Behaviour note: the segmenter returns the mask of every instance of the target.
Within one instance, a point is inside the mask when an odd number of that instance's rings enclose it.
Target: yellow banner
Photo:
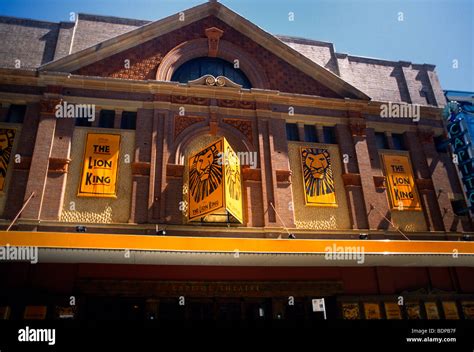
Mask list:
[[[116,197],[116,192],[118,162],[120,146],[120,135],[106,134],[88,133],[86,141],[82,173],[78,196],[103,197]]]
[[[240,160],[225,138],[224,139],[224,158],[225,190],[225,204],[227,211],[231,213],[241,224],[243,220],[242,205],[242,194]]]
[[[328,150],[324,149],[305,147],[301,147],[300,152],[302,164],[303,184],[305,196],[305,204],[311,206],[328,206],[337,207],[335,191],[335,185],[331,163],[330,155]]]
[[[413,173],[409,157],[405,155],[400,155],[382,154],[382,157],[386,173],[387,186],[390,202],[392,209],[396,209],[401,211],[406,210],[421,210],[420,200],[416,188]]]
[[[188,160],[189,164],[189,220],[197,219],[223,208],[224,204],[224,188],[222,155],[223,149],[223,139],[220,139],[192,156]]]
[[[15,129],[0,129],[0,191],[3,191],[6,177],[11,156],[15,134]]]

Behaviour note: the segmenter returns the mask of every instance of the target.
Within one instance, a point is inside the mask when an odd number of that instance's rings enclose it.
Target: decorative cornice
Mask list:
[[[345,186],[361,186],[361,178],[360,174],[354,173],[344,173],[346,174],[342,174],[342,176],[343,182]]]
[[[245,181],[261,181],[261,169],[259,168],[251,168],[247,166],[243,166],[242,168],[242,172],[243,178]]]
[[[277,170],[275,171],[276,175],[276,178],[277,182],[282,183],[291,183],[291,179],[292,171],[290,170]]]
[[[61,173],[67,173],[68,171],[68,167],[71,161],[71,159],[65,158],[50,158],[49,161],[48,172]]]
[[[150,174],[151,163],[149,162],[133,162],[131,165],[132,171],[132,175],[138,175],[145,176],[149,176]]]
[[[184,165],[171,164],[167,164],[166,167],[166,175],[169,177],[182,177],[184,173]]]
[[[242,88],[242,86],[234,82],[228,78],[224,76],[220,76],[216,77],[210,74],[206,74],[199,78],[188,82],[189,85],[203,85],[212,86],[223,87],[238,88]]]
[[[373,177],[375,188],[382,189],[386,189],[386,177],[384,176],[373,176]]]

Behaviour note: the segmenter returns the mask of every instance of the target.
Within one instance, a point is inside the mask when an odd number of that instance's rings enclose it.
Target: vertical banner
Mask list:
[[[120,135],[109,134],[87,133],[82,173],[78,196],[101,197],[116,197],[116,192],[117,175],[120,144]]]
[[[15,134],[15,129],[0,129],[0,191],[4,190],[5,181],[11,156]]]
[[[227,211],[229,212],[241,223],[243,222],[242,201],[242,194],[240,160],[225,138],[224,139],[224,163],[225,185],[225,203]]]
[[[396,209],[401,211],[408,210],[421,210],[421,206],[418,194],[416,188],[412,169],[409,157],[405,155],[382,154],[382,157],[386,173],[388,195],[392,209]]]
[[[364,303],[364,308],[365,318],[369,320],[376,319],[381,319],[381,314],[380,307],[379,303]]]
[[[444,313],[444,318],[448,320],[456,320],[460,319],[459,317],[457,305],[455,301],[443,301],[442,304],[443,309]]]
[[[324,149],[301,147],[300,152],[302,165],[303,181],[305,200],[305,204],[309,206],[326,206],[337,207],[335,192],[335,186],[329,151]]]
[[[223,148],[223,139],[220,139],[192,156],[188,160],[189,164],[189,220],[197,219],[220,209],[224,206],[224,191],[223,168],[222,158]]]

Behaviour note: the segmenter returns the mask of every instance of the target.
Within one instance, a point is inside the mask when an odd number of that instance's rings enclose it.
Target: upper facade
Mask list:
[[[172,61],[172,50],[186,41],[195,51],[191,56],[207,55],[207,41],[216,40],[216,55],[232,62],[237,59],[253,84],[253,88],[276,90],[284,92],[332,97],[355,98],[408,103],[430,106],[444,106],[445,99],[433,65],[360,57],[335,52],[333,44],[314,40],[273,35],[256,26],[219,3],[210,2],[154,22],[85,14],[78,14],[75,23],[67,22],[54,23],[0,16],[0,32],[2,36],[2,46],[0,50],[0,67],[65,72],[82,75],[144,80],[170,80],[171,67],[180,63]],[[130,70],[123,66],[124,60],[130,60]],[[218,28],[218,32],[204,32],[211,28]]]

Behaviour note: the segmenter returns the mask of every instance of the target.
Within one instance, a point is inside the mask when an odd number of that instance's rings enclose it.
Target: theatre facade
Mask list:
[[[474,319],[474,234],[461,179],[445,142],[447,138],[442,113],[446,102],[433,65],[359,57],[336,52],[332,43],[270,34],[218,2],[211,1],[154,22],[79,13],[73,22],[54,23],[0,16],[1,43],[0,72],[0,229],[1,316],[10,319],[219,319],[238,320],[281,319],[321,319],[321,297],[329,319]]]

